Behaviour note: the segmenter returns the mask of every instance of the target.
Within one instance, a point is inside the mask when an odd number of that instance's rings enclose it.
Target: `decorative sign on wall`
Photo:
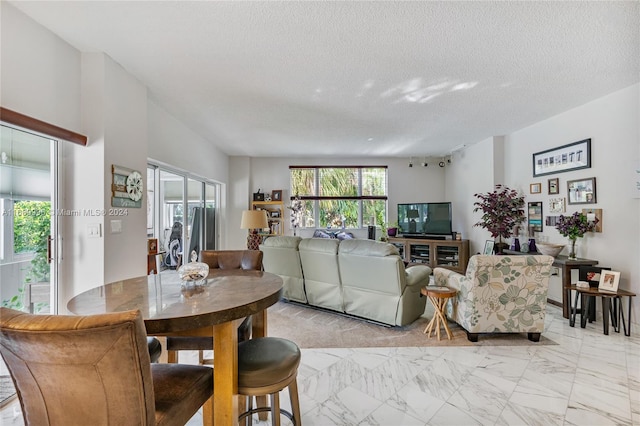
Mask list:
[[[143,184],[142,175],[137,171],[116,165],[112,165],[112,207],[140,208],[142,204]]]
[[[602,232],[603,220],[603,209],[582,209],[582,213],[586,216],[588,221],[591,222],[595,221],[597,218],[596,228],[595,226],[594,232]]]

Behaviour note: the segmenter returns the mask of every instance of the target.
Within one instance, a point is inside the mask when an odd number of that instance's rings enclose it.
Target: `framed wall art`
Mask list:
[[[582,213],[586,216],[588,221],[597,223],[593,232],[599,233],[602,232],[603,218],[602,213],[602,209],[594,209],[588,208],[590,209],[582,209]]]
[[[543,209],[542,202],[528,202],[528,228],[530,232],[542,232],[543,228],[542,213]]]
[[[591,139],[587,139],[544,151],[533,154],[533,175],[534,177],[575,170],[591,167]]]
[[[568,204],[596,204],[596,177],[589,178],[567,181],[567,186]]]
[[[143,178],[139,171],[134,170],[120,166],[112,165],[111,202],[112,207],[135,208],[140,208],[142,204],[143,192]]]
[[[550,195],[559,194],[559,179],[557,178],[551,178],[553,179],[548,179],[548,194]]]
[[[530,184],[530,193],[533,194],[538,194],[542,192],[541,185],[540,183],[532,183],[534,184]]]
[[[565,211],[565,200],[564,196],[559,198],[550,198],[549,201],[549,213],[564,213]]]

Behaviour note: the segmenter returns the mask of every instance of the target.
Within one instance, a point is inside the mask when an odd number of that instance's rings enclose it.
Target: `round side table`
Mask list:
[[[427,296],[435,310],[434,315],[425,329],[423,333],[427,334],[430,339],[432,330],[439,340],[441,336],[440,328],[443,326],[447,334],[448,339],[451,340],[452,334],[447,324],[447,320],[445,314],[445,307],[448,300],[456,295],[457,291],[448,287],[438,286],[429,286],[421,288],[421,294]]]

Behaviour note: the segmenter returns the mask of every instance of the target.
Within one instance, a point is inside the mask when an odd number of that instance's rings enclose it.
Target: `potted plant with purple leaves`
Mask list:
[[[571,244],[569,256],[570,259],[576,259],[575,245],[577,238],[582,238],[588,232],[593,232],[595,229],[598,222],[597,218],[593,221],[589,221],[586,215],[580,212],[576,212],[569,216],[560,215],[556,224],[556,228],[562,236],[568,237]]]
[[[474,203],[474,212],[482,211],[482,215],[481,220],[473,225],[487,229],[493,238],[499,238],[494,249],[496,254],[502,254],[504,248],[509,247],[502,239],[507,239],[512,236],[515,226],[521,223],[525,218],[524,203],[524,196],[519,194],[519,192],[501,184],[497,184],[494,191],[486,193],[478,193],[473,195],[479,200]]]

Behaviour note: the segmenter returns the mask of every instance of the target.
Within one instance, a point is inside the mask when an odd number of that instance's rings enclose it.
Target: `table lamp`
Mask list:
[[[259,229],[267,228],[269,225],[267,215],[265,210],[245,210],[242,215],[241,224],[241,229],[249,229],[249,234],[247,238],[247,248],[250,250],[259,250],[259,245],[261,241],[261,237],[258,233]]]
[[[409,232],[412,233],[416,233],[416,222],[415,218],[419,218],[419,213],[417,209],[412,209],[407,212],[407,217],[411,219],[409,225]]]

